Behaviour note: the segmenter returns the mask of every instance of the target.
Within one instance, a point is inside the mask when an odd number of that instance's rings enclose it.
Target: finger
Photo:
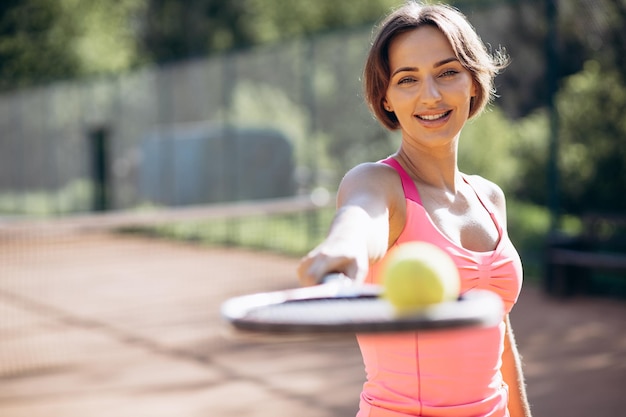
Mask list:
[[[315,285],[320,282],[316,277],[314,272],[311,268],[314,261],[312,257],[308,255],[302,258],[297,268],[297,273],[299,280],[301,286],[310,286]]]
[[[315,284],[319,284],[328,274],[340,273],[353,279],[357,276],[358,268],[354,259],[347,257],[317,257],[311,264],[309,268],[309,274],[312,280]]]

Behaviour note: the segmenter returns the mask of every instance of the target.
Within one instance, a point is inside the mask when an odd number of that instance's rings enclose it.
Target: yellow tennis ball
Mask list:
[[[451,257],[442,249],[430,243],[424,242],[408,242],[392,248],[386,257],[382,266],[383,295],[398,311],[405,311],[441,302],[455,300],[459,297],[460,289],[460,279],[457,267]]]

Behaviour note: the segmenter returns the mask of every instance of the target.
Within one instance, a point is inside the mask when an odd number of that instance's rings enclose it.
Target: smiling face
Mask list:
[[[433,26],[427,25],[399,35],[392,41],[388,53],[390,73],[390,79],[383,104],[386,110],[394,112],[404,135],[420,141],[450,141],[457,138],[469,115],[471,97],[476,96],[476,87],[470,72],[459,62],[448,40],[440,30]]]

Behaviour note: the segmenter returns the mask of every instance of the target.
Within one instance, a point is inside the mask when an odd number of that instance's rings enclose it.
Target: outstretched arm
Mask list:
[[[394,188],[389,183],[396,180],[387,167],[380,164],[363,164],[349,171],[341,182],[338,192],[336,213],[326,238],[315,248],[301,260],[298,269],[298,274],[303,285],[313,285],[319,283],[325,275],[331,272],[341,272],[358,281],[364,280],[369,268],[370,262],[380,259],[385,254],[388,247],[391,192]]]

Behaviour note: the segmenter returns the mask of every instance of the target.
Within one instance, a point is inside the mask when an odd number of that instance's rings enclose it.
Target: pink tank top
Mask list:
[[[501,322],[498,326],[487,328],[434,332],[420,332],[383,335],[357,335],[364,362],[367,378],[362,391],[358,417],[448,416],[507,417],[508,390],[500,372],[504,341],[505,324]],[[494,214],[490,201],[476,194],[496,225],[500,238],[495,250],[487,252],[473,252],[457,245],[439,231],[423,207],[415,183],[396,160],[389,158],[383,162],[395,168],[400,176],[406,200],[406,224],[396,243],[420,240],[434,243],[448,252],[456,263],[460,271],[462,292],[474,288],[489,289],[500,295],[505,305],[505,313],[509,313],[520,293],[522,281],[522,265],[518,254]],[[380,262],[371,267],[367,282],[378,283]]]

